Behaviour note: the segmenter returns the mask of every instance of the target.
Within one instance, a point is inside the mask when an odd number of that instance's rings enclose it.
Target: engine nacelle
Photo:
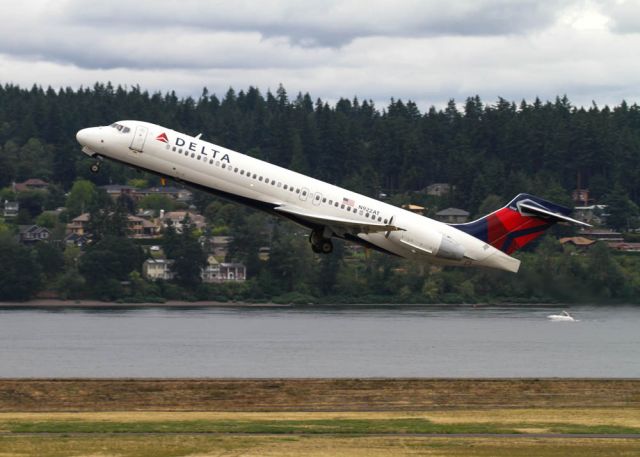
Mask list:
[[[440,244],[436,253],[435,252],[436,257],[450,260],[454,260],[458,261],[463,259],[465,251],[463,246],[455,241],[450,237],[443,234]]]

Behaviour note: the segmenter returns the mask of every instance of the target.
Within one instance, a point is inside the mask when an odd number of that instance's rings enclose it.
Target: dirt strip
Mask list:
[[[640,380],[610,379],[0,379],[0,412],[72,411],[417,411],[451,409],[517,408],[557,408],[640,407]]]

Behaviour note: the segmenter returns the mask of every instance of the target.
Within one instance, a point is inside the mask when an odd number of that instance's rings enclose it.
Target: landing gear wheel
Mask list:
[[[333,250],[333,244],[331,240],[323,237],[320,231],[315,230],[310,233],[309,239],[313,252],[319,254],[330,254]]]
[[[97,162],[90,165],[90,171],[93,173],[98,173],[100,170],[100,164],[101,163]]]
[[[333,249],[333,244],[331,240],[329,239],[323,239],[320,245],[320,249],[323,254],[328,254],[332,253]]]

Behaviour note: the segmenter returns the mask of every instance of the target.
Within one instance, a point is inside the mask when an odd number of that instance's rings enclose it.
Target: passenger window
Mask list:
[[[277,186],[279,189],[282,185],[282,183],[280,182],[279,183],[278,181]]]
[[[191,158],[194,158],[195,156],[195,155],[193,152],[191,155]]]
[[[212,165],[214,161],[211,159],[209,162],[210,165]]]
[[[220,162],[218,161],[216,161],[215,164],[216,166],[220,166]],[[224,169],[224,164],[223,167]]]
[[[172,148],[173,152],[177,151],[176,150],[176,147],[175,146]]]
[[[336,201],[335,203],[335,207],[338,207],[339,206],[339,202]]]
[[[320,198],[319,194],[318,196],[317,194],[315,197],[315,200],[319,200]]]
[[[269,179],[267,178],[265,178],[265,184],[269,184]]]
[[[341,209],[345,209],[345,205],[343,203],[341,206]]]
[[[124,127],[123,132],[124,133],[128,133],[130,132],[130,128],[128,127]]]
[[[263,178],[261,175],[259,178],[259,181],[262,181],[263,179]]]
[[[288,189],[288,185],[286,183],[283,187],[284,190],[287,190]]]
[[[369,218],[369,213],[366,213],[365,216],[367,218]]]
[[[256,179],[257,175],[258,174],[253,174],[252,178],[255,179]]]
[[[238,172],[238,168],[236,168],[238,167],[234,168],[234,172],[238,173],[236,172]]]
[[[296,193],[299,194],[300,194],[300,189],[296,189]]]
[[[388,222],[388,220],[386,219],[384,219],[384,224],[387,224]]]
[[[240,170],[240,175],[244,175],[244,170]]]
[[[378,222],[381,222],[382,220],[382,218],[380,217],[378,217]]]
[[[226,168],[226,164],[223,163],[221,166],[223,169]]]
[[[322,203],[326,203],[327,199],[325,198],[323,198],[322,201]]]
[[[168,143],[166,146],[167,151],[168,150],[170,149],[170,145]]]

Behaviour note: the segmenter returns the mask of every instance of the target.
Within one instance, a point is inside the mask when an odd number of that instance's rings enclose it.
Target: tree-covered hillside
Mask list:
[[[96,83],[94,88],[57,90],[34,87],[29,90],[11,85],[0,87],[0,186],[34,177],[44,178],[68,190],[77,176],[84,176],[99,183],[123,181],[136,172],[113,165],[97,176],[91,176],[75,139],[76,130],[87,126],[104,125],[122,119],[140,119],[194,134],[199,133],[212,142],[372,195],[380,191],[389,194],[418,190],[433,182],[446,182],[457,186],[450,204],[476,212],[486,195],[494,194],[506,199],[523,190],[565,199],[576,186],[578,173],[583,187],[588,187],[594,199],[603,199],[617,183],[635,203],[640,203],[640,107],[623,102],[615,107],[574,108],[565,96],[554,101],[512,102],[502,99],[486,105],[476,96],[458,105],[452,100],[445,109],[431,108],[423,114],[412,101],[391,100],[388,106],[376,107],[369,101],[341,99],[334,106],[305,94],[289,97],[284,88],[264,94],[254,87],[237,92],[230,88],[222,97],[204,91],[199,99],[179,98],[173,93],[160,94]]]
[[[54,289],[62,296],[90,296],[114,299],[127,295],[179,298],[266,300],[298,296],[298,300],[439,302],[490,300],[589,300],[593,299],[640,300],[640,278],[635,257],[617,257],[603,247],[584,252],[563,249],[556,243],[544,243],[536,254],[522,253],[523,271],[517,276],[501,272],[458,270],[433,270],[385,256],[346,250],[340,242],[331,257],[313,256],[301,230],[274,224],[265,216],[196,192],[193,203],[207,221],[206,233],[195,229],[178,242],[165,232],[164,246],[186,270],[172,283],[149,283],[140,278],[141,264],[146,254],[125,237],[125,226],[113,228],[114,220],[123,221],[138,208],[172,210],[176,202],[153,195],[134,203],[125,199],[114,202],[96,187],[107,184],[158,184],[158,178],[107,161],[98,174],[89,172],[90,159],[82,154],[74,136],[78,129],[126,119],[145,120],[195,135],[201,132],[206,140],[377,198],[383,195],[392,204],[416,203],[426,205],[430,214],[448,206],[463,208],[475,215],[489,211],[521,192],[529,192],[570,206],[572,189],[587,188],[597,203],[608,203],[611,227],[627,230],[635,227],[640,197],[640,107],[623,102],[614,107],[575,108],[565,96],[552,101],[513,102],[502,99],[485,105],[478,97],[421,112],[412,101],[391,100],[386,107],[375,107],[371,101],[344,98],[333,104],[301,94],[290,97],[282,86],[274,93],[251,88],[218,96],[205,90],[198,99],[97,84],[93,88],[56,90],[39,88],[25,89],[12,85],[0,86],[0,187],[3,200],[10,196],[20,203],[20,213],[14,223],[0,220],[0,299],[24,299],[41,289]],[[200,288],[187,260],[195,256],[204,261],[194,240],[203,235],[233,235],[228,258],[246,263],[250,280],[241,286],[222,285]],[[66,223],[84,211],[93,216],[94,243],[83,253],[74,248],[60,252],[45,248],[24,248],[10,239],[21,223],[36,223],[64,236]],[[49,183],[48,192],[13,192],[11,184],[38,177]],[[449,183],[453,191],[439,199],[420,191],[432,183]],[[269,246],[268,259],[258,257],[263,247]],[[67,206],[61,215],[44,211]],[[115,246],[123,251],[119,259],[113,255]],[[13,264],[4,262],[8,259],[21,259]],[[31,271],[27,283],[23,273]]]

